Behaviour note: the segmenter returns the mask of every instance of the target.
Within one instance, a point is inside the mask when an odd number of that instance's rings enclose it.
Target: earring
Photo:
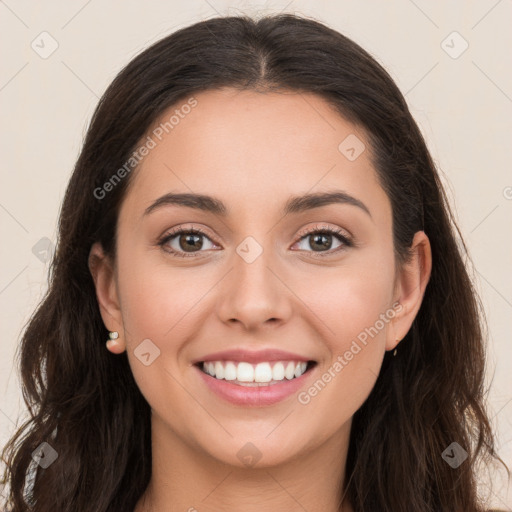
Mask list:
[[[393,353],[393,356],[396,356],[397,354],[397,349],[396,347]],[[399,339],[397,339],[395,340],[397,345],[398,345],[398,344],[401,340]]]
[[[118,341],[116,341],[119,337],[119,333],[116,331],[110,331],[109,334],[109,339],[106,343],[106,345],[107,349],[116,353],[119,349],[120,345]],[[115,349],[113,348],[116,347]]]

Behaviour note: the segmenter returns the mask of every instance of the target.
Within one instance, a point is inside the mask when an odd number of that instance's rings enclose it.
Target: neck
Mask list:
[[[343,426],[341,431],[308,451],[302,451],[292,460],[288,460],[277,466],[261,467],[240,467],[226,464],[188,444],[174,432],[170,431],[154,414],[152,420],[152,476],[146,491],[137,504],[134,512],[163,512],[169,510],[169,503],[173,504],[173,509],[189,512],[215,512],[219,510],[226,512],[260,512],[263,504],[267,510],[280,510],[288,512],[299,512],[319,510],[326,512],[353,512],[349,504],[343,500],[343,487],[346,459],[350,430],[350,423]]]

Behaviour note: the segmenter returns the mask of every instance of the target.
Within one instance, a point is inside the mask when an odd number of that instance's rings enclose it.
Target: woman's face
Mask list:
[[[416,286],[406,275],[395,274],[391,206],[372,165],[364,132],[338,115],[321,99],[312,94],[239,92],[225,89],[195,94],[195,102],[187,98],[161,116],[144,141],[149,149],[133,177],[118,218],[117,258],[108,300],[101,299],[105,326],[120,332],[136,382],[152,409],[153,428],[171,433],[197,452],[239,467],[258,459],[259,466],[274,465],[313,450],[328,439],[345,436],[350,429],[351,419],[373,388],[386,350],[391,350],[410,328],[415,307],[404,307]],[[285,374],[301,360],[314,362],[296,381]],[[169,194],[202,195],[212,199],[176,202],[160,199]],[[274,385],[242,386],[253,381],[253,371],[260,380],[279,380],[285,372],[284,379]],[[206,375],[199,366],[208,359],[221,375]],[[185,234],[164,238],[181,228]],[[324,200],[321,194],[340,194]],[[202,233],[185,233],[192,228]]]

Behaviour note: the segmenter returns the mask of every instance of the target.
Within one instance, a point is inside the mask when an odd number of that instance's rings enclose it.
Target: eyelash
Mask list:
[[[315,253],[315,257],[323,257],[331,255],[347,248],[355,246],[355,244],[351,239],[347,237],[345,233],[338,228],[324,227],[315,226],[315,227],[308,230],[299,237],[298,242],[307,237],[314,234],[327,234],[336,236],[343,245],[333,250],[316,252],[314,251],[306,251]],[[163,248],[170,240],[181,234],[194,234],[211,239],[206,233],[199,229],[195,228],[178,228],[166,234],[163,238],[159,240],[158,245]],[[177,250],[166,248],[165,251],[176,257],[196,257],[195,255],[202,251],[188,253],[176,251]]]

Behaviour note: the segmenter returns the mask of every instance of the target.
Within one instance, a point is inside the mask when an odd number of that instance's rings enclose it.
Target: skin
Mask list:
[[[377,180],[363,130],[346,121],[320,98],[312,94],[243,92],[226,89],[195,94],[198,105],[144,158],[123,201],[118,220],[118,251],[115,263],[105,256],[98,242],[92,246],[89,263],[103,320],[109,330],[119,332],[119,339],[107,346],[116,355],[126,350],[133,374],[152,410],[153,478],[135,511],[260,511],[262,502],[267,510],[351,512],[350,502],[342,501],[346,457],[352,417],[373,388],[385,351],[393,350],[409,329],[419,309],[430,274],[431,256],[429,241],[423,231],[414,235],[412,260],[399,271],[395,271],[390,202]],[[207,389],[190,362],[209,353],[232,348],[278,348],[305,355],[317,362],[316,379],[326,372],[364,329],[370,327],[399,300],[401,309],[306,406],[298,402],[296,394],[277,404],[263,407],[240,407],[224,401]],[[331,204],[283,217],[281,209],[290,196],[341,189],[364,203],[372,215],[351,204]],[[229,213],[226,217],[188,207],[168,205],[144,217],[145,208],[167,192],[191,192],[212,195],[224,202]],[[172,227],[190,228],[192,224],[207,233],[191,257],[174,257],[157,243]],[[320,225],[349,232],[356,245],[337,251],[341,244],[335,235],[325,234],[333,245],[323,251],[303,231]],[[339,143],[352,133],[365,143],[367,149],[353,162],[338,150]],[[161,352],[150,366],[142,365],[133,352],[142,340],[149,338]],[[249,264],[235,250],[250,235],[262,246],[263,253]],[[250,441],[262,455],[256,466],[246,468],[236,453]],[[186,252],[178,234],[167,246]],[[156,123],[170,118],[175,106]]]

